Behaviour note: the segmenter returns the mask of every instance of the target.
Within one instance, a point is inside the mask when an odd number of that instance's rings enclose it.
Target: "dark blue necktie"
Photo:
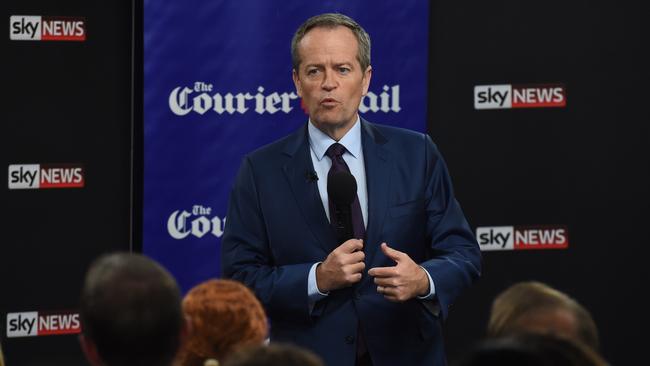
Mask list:
[[[334,143],[327,149],[326,154],[332,161],[332,165],[328,173],[328,181],[333,174],[344,171],[346,172],[350,172],[349,168],[342,156],[346,149],[344,146],[338,143]],[[358,197],[356,194],[351,206],[351,213],[354,239],[364,239],[365,235],[365,227]],[[336,212],[334,204],[331,198],[328,198],[330,218],[330,223],[336,223]]]
[[[343,171],[350,172],[349,168],[342,156],[346,150],[344,146],[338,143],[334,143],[327,149],[326,154],[332,160],[332,165],[328,173],[328,181],[333,174]],[[358,197],[356,194],[351,206],[351,212],[354,239],[365,239],[365,227]],[[358,324],[356,352],[356,364],[361,365],[372,364],[370,360],[365,342],[365,338],[361,329],[360,324]],[[330,220],[331,224],[336,222],[336,211],[332,199],[328,198],[329,204]]]

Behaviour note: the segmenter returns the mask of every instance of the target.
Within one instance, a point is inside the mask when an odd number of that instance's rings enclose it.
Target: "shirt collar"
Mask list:
[[[333,144],[337,142],[326,134],[313,125],[310,119],[308,126],[308,131],[310,146],[319,161],[323,159],[328,148]],[[344,146],[351,155],[356,158],[360,157],[361,147],[361,126],[359,117],[357,114],[357,118],[353,126],[341,139],[338,143]]]

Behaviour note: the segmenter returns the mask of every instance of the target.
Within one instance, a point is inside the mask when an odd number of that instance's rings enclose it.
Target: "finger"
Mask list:
[[[389,247],[386,243],[382,243],[381,246],[382,251],[386,256],[395,261],[399,263],[402,258],[404,253]]]
[[[364,249],[363,248],[363,241],[358,239],[349,239],[339,246],[340,249],[345,253],[352,253],[356,251]]]
[[[392,277],[397,275],[396,271],[394,266],[392,267],[377,267],[370,269],[368,273],[372,276],[375,277]]]
[[[392,302],[403,302],[398,298],[394,296],[392,296],[384,295],[384,298]]]
[[[365,258],[365,254],[361,251],[356,251],[358,252],[350,253],[346,253],[341,255],[341,264],[344,265],[360,263],[364,263],[363,262]]]
[[[375,277],[374,279],[374,283],[379,286],[388,287],[395,287],[397,284],[394,278],[392,277]]]
[[[389,286],[378,286],[377,288],[379,293],[380,293],[386,297],[395,297],[397,296],[397,292],[396,288]]]
[[[384,297],[391,301],[397,302],[401,302],[400,297],[399,289],[395,287],[391,287],[389,286],[387,287],[382,287],[382,293]]]
[[[346,274],[346,279],[347,279],[349,283],[355,283],[361,281],[362,277],[362,274],[360,273],[355,273],[347,275]]]
[[[389,291],[389,286],[377,286],[377,291],[379,294],[386,295]]]
[[[362,273],[365,268],[366,270],[366,264],[362,262],[357,263],[351,264],[350,264],[345,267],[346,269],[346,271],[348,271],[351,273]]]
[[[345,266],[344,271],[347,273],[362,273],[365,268],[365,263],[361,262],[357,263],[356,263]]]
[[[365,258],[365,253],[362,251],[358,251],[356,252],[355,252],[350,255],[351,259],[355,262],[363,262]]]

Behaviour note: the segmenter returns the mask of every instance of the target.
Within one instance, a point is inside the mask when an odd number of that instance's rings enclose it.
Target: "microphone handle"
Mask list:
[[[351,209],[351,205],[347,205],[347,207],[339,207],[339,205],[335,205],[337,223],[336,224],[336,233],[339,244],[353,238],[354,234],[353,231]]]

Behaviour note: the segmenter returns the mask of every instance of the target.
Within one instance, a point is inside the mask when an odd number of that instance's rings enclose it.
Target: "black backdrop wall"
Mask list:
[[[484,335],[490,303],[495,294],[516,281],[534,279],[544,281],[570,294],[592,311],[601,333],[603,355],[613,364],[646,364],[650,357],[643,349],[650,302],[643,297],[648,279],[644,246],[648,240],[644,232],[649,203],[649,114],[646,108],[649,60],[642,52],[648,43],[648,28],[642,25],[642,10],[638,4],[551,1],[542,3],[502,1],[476,2],[431,1],[429,131],[447,159],[461,203],[473,227],[559,225],[568,228],[569,248],[561,250],[508,251],[484,252],[484,278],[453,306],[446,328],[448,352],[452,360]],[[135,31],[130,18],[141,8],[141,1],[90,3],[79,1],[49,2],[36,0],[3,2],[7,29],[12,15],[64,16],[84,19],[86,41],[16,41],[6,38],[3,44],[3,124],[0,128],[0,158],[3,166],[33,164],[72,164],[83,168],[84,188],[59,189],[0,189],[3,240],[0,249],[0,313],[3,317],[2,342],[9,365],[65,365],[84,364],[74,335],[7,338],[7,313],[75,311],[83,273],[91,260],[104,251],[129,248],[132,234],[136,251],[139,241],[139,175],[131,176],[132,108],[135,116],[135,164],[141,164],[141,16],[136,15]],[[562,84],[566,89],[566,107],[557,108],[474,110],[475,85]],[[130,195],[136,194],[135,206],[131,206]]]
[[[131,182],[132,34],[132,2],[34,1],[6,1],[2,3],[5,32],[10,31],[2,43],[2,123],[0,127],[0,160],[3,171],[9,173],[9,182],[0,190],[2,239],[0,243],[0,305],[2,344],[8,365],[72,365],[85,364],[74,332],[78,330],[76,314],[83,275],[90,261],[103,252],[130,249]],[[39,164],[41,183],[47,183],[42,174],[76,173],[82,177],[83,187],[62,188],[62,177],[48,177],[59,188],[37,189],[12,189],[12,166]],[[40,16],[41,31],[46,21],[83,27],[83,31],[74,30],[73,36],[86,40],[23,41],[11,38],[26,34],[15,30],[14,21],[20,26],[30,19],[21,16]],[[37,329],[39,333],[49,331],[74,333],[67,335],[16,337],[19,333]],[[49,321],[31,328],[23,320],[35,318]],[[63,30],[50,28],[52,36],[63,36]],[[80,185],[79,178],[74,176],[71,183]]]
[[[503,0],[483,2],[433,1],[431,12],[431,36],[429,118],[430,132],[448,161],[459,199],[473,227],[533,225],[567,225],[570,246],[564,250],[504,251],[484,252],[484,274],[480,282],[453,306],[446,328],[448,350],[452,359],[462,353],[470,342],[484,336],[491,300],[510,284],[523,280],[540,280],[572,295],[592,312],[600,331],[603,353],[612,364],[649,364],[650,356],[645,350],[650,302],[644,295],[649,280],[646,254],[650,180],[649,115],[647,105],[648,58],[644,55],[650,33],[642,23],[640,2],[573,2],[569,1],[525,2]],[[566,108],[554,108],[474,110],[474,86],[501,84],[543,84],[560,83],[566,87]]]

